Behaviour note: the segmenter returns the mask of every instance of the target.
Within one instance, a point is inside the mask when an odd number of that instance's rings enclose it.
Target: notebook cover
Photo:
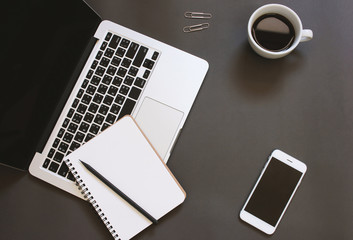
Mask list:
[[[156,219],[159,219],[184,201],[186,196],[185,192],[138,126],[131,116],[125,116],[116,123],[69,155],[64,160],[68,165],[82,189],[82,192],[92,204],[113,236],[123,240],[131,238],[151,224],[149,220],[109,188],[86,169],[78,160],[81,160],[89,164],[102,175]]]

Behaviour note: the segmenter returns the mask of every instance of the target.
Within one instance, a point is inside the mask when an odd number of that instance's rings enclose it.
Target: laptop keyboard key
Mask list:
[[[158,58],[159,54],[157,51],[155,51],[152,56],[152,60],[156,60]]]
[[[104,41],[101,46],[100,49],[104,51],[108,44],[106,41]]]
[[[116,98],[115,100],[115,104],[116,103],[120,105],[122,105],[125,99],[125,97],[119,94]]]
[[[71,108],[68,113],[67,116],[69,118],[71,118],[73,115],[75,111],[75,110]],[[82,100],[81,99],[81,101],[82,101]]]
[[[141,89],[134,87],[133,86],[129,94],[129,97],[134,99],[137,100],[141,92]]]
[[[129,46],[130,42],[130,41],[124,38],[124,40],[123,38],[120,44],[121,47],[126,48]]]
[[[131,86],[134,80],[134,78],[130,76],[126,76],[125,81],[124,79],[124,84]]]
[[[136,43],[132,42],[126,54],[126,56],[132,59],[135,55],[139,47],[140,46]]]
[[[63,142],[61,143],[60,144],[58,148],[59,151],[63,153],[67,153],[66,152],[68,148],[68,144],[67,144]]]
[[[144,62],[143,66],[151,70],[152,69],[154,65],[154,61],[148,59],[147,58]]]
[[[81,88],[85,89],[87,86],[89,82],[89,81],[85,79],[82,84]]]
[[[77,112],[83,114],[86,112],[87,108],[87,106],[83,104],[80,104],[77,109]]]
[[[94,97],[93,99],[93,103],[94,102],[98,104],[100,104],[102,102],[103,98],[103,96],[102,95],[97,93]]]
[[[111,124],[113,124],[115,122],[116,116],[112,114],[109,113],[106,119],[106,123],[107,122]]]
[[[106,96],[105,97],[103,101],[103,103],[109,106],[111,105],[114,99],[114,98],[108,95]],[[118,89],[116,88],[112,86],[111,86],[108,92],[109,94],[113,95],[111,92],[111,88],[113,88]]]
[[[124,95],[128,95],[126,94],[128,93],[130,88],[128,86],[124,85],[120,88],[119,94],[120,93]]]
[[[70,145],[70,150],[73,151],[74,151],[80,147],[80,144],[76,142],[72,142],[71,147]]]
[[[81,88],[78,92],[76,97],[80,99],[84,93],[84,90],[82,89]]]
[[[62,177],[66,177],[67,173],[68,175],[69,170],[68,166],[63,162],[58,172],[58,174],[62,176]]]
[[[103,76],[105,72],[105,68],[104,68],[100,66],[98,66],[95,72],[95,74],[97,74],[99,76]]]
[[[105,94],[108,88],[106,85],[102,84],[99,86],[99,87],[97,92],[101,93],[103,95]],[[102,97],[103,100],[103,96]]]
[[[134,61],[133,60],[133,65],[137,67],[140,67],[148,51],[148,48],[147,48],[143,46],[141,46],[140,49],[139,49]]]
[[[105,41],[109,41],[112,35],[112,33],[110,32],[108,32],[105,38]]]
[[[90,102],[92,98],[92,97],[87,94],[85,94],[82,99],[81,102],[88,105]]]
[[[90,125],[84,122],[82,122],[80,126],[79,130],[85,133],[88,131]]]
[[[93,70],[89,70],[86,76],[87,79],[90,79],[93,75],[94,71],[93,73]]]
[[[106,105],[101,105],[98,112],[102,114],[102,115],[106,115],[109,110],[109,107],[105,106]]]
[[[67,130],[69,131],[67,132],[75,133],[78,127],[78,125],[74,123],[70,123],[70,124]]]
[[[98,88],[92,85],[89,85],[86,91],[88,94],[93,95],[94,95],[94,94],[96,90]]]
[[[138,77],[137,79],[136,77],[136,80],[134,84],[135,86],[139,86],[137,87],[143,88],[146,82],[147,81],[143,79]]]
[[[100,127],[98,125],[94,124],[92,124],[89,130],[89,132],[95,134],[95,136],[98,132]]]
[[[109,64],[110,60],[108,58],[104,57],[103,57],[100,62],[99,64],[104,67],[107,67]]]
[[[48,157],[51,158],[52,158],[55,152],[55,149],[51,148],[48,154]]]
[[[126,67],[124,68],[129,68],[131,63],[131,60],[126,58],[124,58],[121,64],[121,66]]]
[[[60,153],[61,152],[56,152],[54,156],[53,160],[58,161],[56,162],[61,163],[64,157],[64,154]]]
[[[125,76],[127,72],[127,70],[125,68],[121,67],[120,67],[117,73],[117,75],[121,77],[125,77]]]
[[[101,51],[99,51],[96,56],[96,59],[99,60],[100,60],[103,54],[103,52]]]
[[[107,85],[109,85],[113,78],[111,76],[107,75],[106,74],[103,78],[102,82]]]
[[[119,115],[118,120],[124,116],[126,115],[130,115],[136,103],[136,102],[128,98],[127,98],[124,105],[123,106]]]
[[[75,99],[73,102],[72,107],[75,108],[76,108],[79,103],[79,99]]]
[[[76,112],[72,119],[72,121],[78,124],[80,123],[83,117],[83,116],[77,113]]]
[[[113,81],[112,84],[118,87],[120,87],[121,83],[122,83],[123,79],[117,76],[115,76]]]
[[[51,160],[47,158],[44,162],[42,166],[43,168],[47,168],[49,165],[50,161]]]
[[[76,134],[74,140],[81,143],[84,139],[85,136],[86,135],[80,132],[76,132],[78,133]]]
[[[112,58],[112,57],[114,54],[114,50],[110,49],[112,48],[107,48],[104,54],[104,56],[109,57],[107,58]]]
[[[119,89],[113,86],[110,86],[109,91],[108,89],[108,94],[113,95],[111,96],[115,96],[117,94],[118,90]],[[106,104],[109,105],[111,104]],[[109,97],[108,95],[107,97]]]
[[[88,109],[88,111],[92,113],[96,113],[98,109],[99,106],[97,104],[93,103],[91,103]]]
[[[99,125],[101,125],[102,124],[104,120],[104,116],[103,116],[99,114],[97,114],[94,120],[94,122],[98,124]],[[95,129],[93,129],[92,132],[90,128],[90,132],[97,134],[98,133],[98,129],[96,133]]]
[[[94,115],[88,112],[87,112],[84,118],[84,122],[85,121],[89,123],[91,123],[94,117]]]
[[[49,168],[49,170],[55,173],[56,173],[57,169],[58,171],[59,166],[60,165],[54,162],[51,162]]]
[[[96,60],[94,60],[91,66],[91,67],[93,70],[96,69],[97,65],[98,65],[98,61]]]
[[[63,136],[63,141],[67,143],[70,143],[72,141],[73,137],[74,136],[70,133],[65,133],[64,138]]]
[[[68,118],[66,118],[63,123],[62,126],[64,128],[66,128],[70,121]]]
[[[58,133],[57,136],[57,137],[61,138],[65,132],[65,129],[61,128]]]
[[[60,139],[56,138],[53,143],[52,147],[56,148],[59,144],[60,143]]]
[[[123,57],[125,54],[126,50],[122,48],[119,47],[116,52],[116,55],[120,57]]]
[[[92,84],[96,86],[99,85],[101,78],[95,75],[95,77],[94,75],[91,81],[91,85]]]
[[[114,57],[111,62],[111,64],[115,66],[119,66],[121,61],[121,58],[115,57]]]
[[[143,78],[147,79],[149,77],[150,73],[150,71],[146,69],[143,75]]]
[[[109,47],[115,49],[116,49],[118,45],[121,38],[122,37],[116,36],[118,35],[113,35],[113,36],[109,44]]]
[[[139,69],[133,66],[131,66],[131,68],[129,70],[128,74],[135,77],[137,74]]]
[[[114,103],[110,110],[110,112],[111,112],[116,115],[116,113],[117,115],[121,107],[115,104]]]

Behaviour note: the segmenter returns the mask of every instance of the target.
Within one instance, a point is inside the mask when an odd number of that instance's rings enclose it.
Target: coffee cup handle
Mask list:
[[[300,42],[305,42],[311,40],[313,38],[313,34],[312,30],[308,29],[303,29],[302,32],[302,34]]]

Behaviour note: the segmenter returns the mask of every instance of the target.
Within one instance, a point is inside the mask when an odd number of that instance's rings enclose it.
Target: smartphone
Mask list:
[[[273,234],[285,212],[299,185],[307,169],[305,164],[291,156],[279,150],[274,150],[270,156],[247,200],[240,213],[240,218],[244,221],[264,232],[269,235]]]

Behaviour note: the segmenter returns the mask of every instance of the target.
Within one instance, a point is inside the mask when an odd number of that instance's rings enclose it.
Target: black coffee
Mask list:
[[[295,37],[295,33],[294,28],[290,21],[282,15],[276,14],[266,14],[259,17],[254,23],[252,27],[252,35],[255,41],[262,47],[270,51],[274,51],[276,52],[285,50],[289,48],[293,44]]]

